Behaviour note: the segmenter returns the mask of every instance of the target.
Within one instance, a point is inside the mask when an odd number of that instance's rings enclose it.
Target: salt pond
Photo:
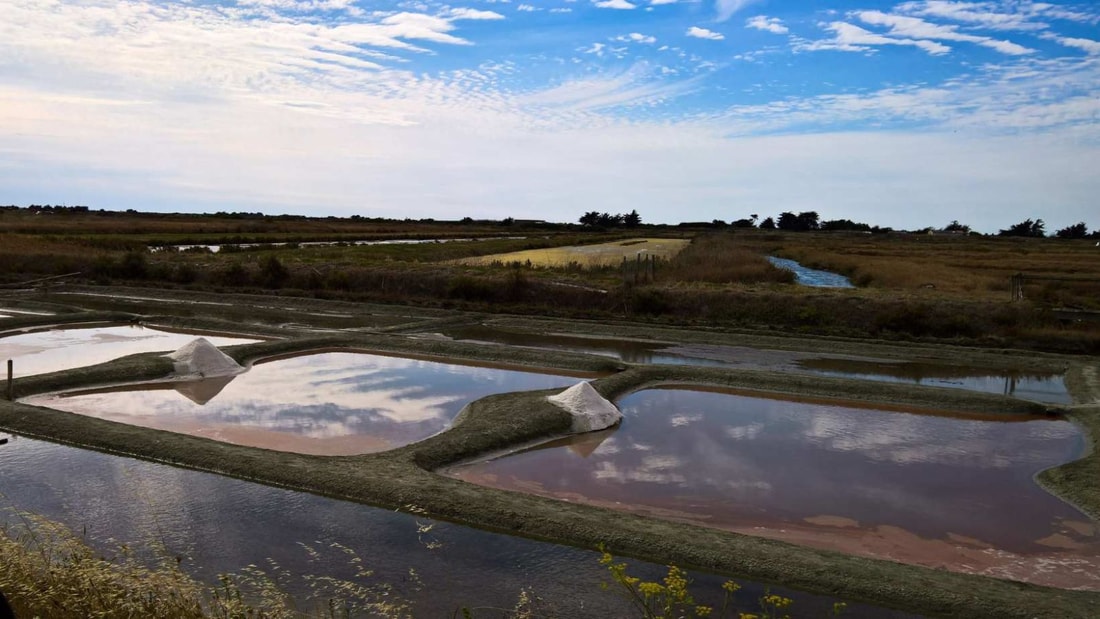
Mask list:
[[[193,434],[227,442],[308,454],[343,455],[380,451],[417,441],[443,430],[467,403],[490,394],[570,386],[580,379],[562,375],[455,364],[351,352],[330,352],[292,357],[254,365],[248,372],[234,377],[184,383],[170,383],[77,392],[28,398],[25,402],[135,425]]]
[[[377,575],[372,582],[392,583],[398,593],[413,600],[416,617],[448,617],[462,605],[511,608],[523,586],[549,601],[556,617],[630,617],[629,608],[615,595],[598,588],[606,573],[595,552],[501,535],[404,514],[199,472],[21,438],[0,448],[0,493],[4,505],[39,514],[85,532],[91,543],[104,550],[117,547],[107,539],[143,545],[150,540],[163,543],[170,554],[185,557],[184,568],[210,582],[219,573],[238,571],[250,564],[266,568],[270,558],[293,575],[285,585],[302,609],[309,609],[308,589],[299,576],[307,574],[351,578],[354,574],[346,556],[331,546],[335,542],[355,551]],[[824,616],[834,600],[771,588],[773,592],[793,596],[799,616]],[[721,599],[706,593],[719,591],[724,578],[692,573],[701,603],[720,604]],[[844,617],[901,617],[901,613],[853,604]],[[664,567],[631,560],[631,572],[650,580],[663,576]],[[739,580],[744,587],[737,599],[754,600],[764,593],[765,586]],[[418,591],[407,577],[413,567],[425,585]],[[306,544],[322,552],[314,561],[300,544]]]
[[[449,329],[440,334],[455,340],[508,345],[600,355],[618,359],[628,363],[651,364],[721,366],[798,372],[879,381],[909,383],[1008,395],[1041,402],[1068,403],[1072,401],[1060,374],[1027,373],[1001,369],[990,369],[929,362],[911,362],[883,359],[828,356],[812,353],[716,345],[675,345],[658,342],[578,336],[556,333],[548,334],[519,332],[480,325]]]
[[[0,360],[13,359],[16,377],[77,368],[101,363],[132,354],[162,351],[169,352],[177,349],[201,335],[217,346],[223,346],[255,342],[255,339],[177,332],[141,326],[86,327],[70,327],[14,334],[0,338]]]
[[[631,394],[619,403],[626,418],[618,429],[552,443],[517,454],[453,469],[451,475],[471,482],[615,508],[880,558],[1033,581],[1054,586],[1100,588],[1100,543],[1095,525],[1085,515],[1037,487],[1032,478],[1038,471],[1071,460],[1084,452],[1084,438],[1072,424],[1058,420],[1011,422],[931,416],[676,389],[651,389]]]
[[[831,272],[807,268],[796,261],[772,256],[766,258],[776,267],[791,271],[795,274],[797,284],[813,287],[849,288],[854,287],[847,277]]]

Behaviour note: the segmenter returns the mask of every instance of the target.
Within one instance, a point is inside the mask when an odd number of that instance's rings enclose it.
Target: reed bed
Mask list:
[[[794,283],[795,277],[792,272],[778,268],[771,264],[762,253],[746,248],[738,243],[738,238],[729,234],[714,234],[697,237],[684,249],[658,271],[657,282],[705,282],[718,284],[741,283]]]

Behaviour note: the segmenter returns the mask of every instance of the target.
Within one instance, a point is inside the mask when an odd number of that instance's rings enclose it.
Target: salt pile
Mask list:
[[[558,394],[547,398],[550,402],[572,414],[571,432],[587,432],[605,429],[614,425],[622,419],[622,414],[613,404],[602,396],[587,382],[581,382]]]
[[[194,376],[202,378],[225,376],[233,376],[246,370],[230,357],[226,355],[204,338],[197,338],[174,352],[166,356],[174,361],[174,368],[177,375],[190,377]]]

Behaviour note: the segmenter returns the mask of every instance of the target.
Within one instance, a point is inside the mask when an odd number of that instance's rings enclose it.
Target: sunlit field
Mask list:
[[[634,238],[602,244],[571,246],[530,250],[490,255],[460,260],[459,264],[474,265],[512,264],[517,263],[538,267],[562,267],[576,264],[585,267],[615,266],[626,260],[633,260],[639,257],[645,258],[651,256],[667,260],[675,256],[691,242],[685,239],[649,238]]]

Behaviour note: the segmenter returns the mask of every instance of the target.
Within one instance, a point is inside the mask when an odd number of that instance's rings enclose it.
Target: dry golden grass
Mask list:
[[[762,253],[745,248],[738,243],[738,237],[727,233],[697,236],[691,244],[670,261],[659,269],[657,280],[663,282],[704,282],[720,284],[737,283],[793,283],[795,277],[791,271],[778,268],[771,264]]]
[[[496,264],[507,265],[517,263],[534,267],[565,267],[573,265],[589,268],[616,266],[627,260],[633,260],[640,256],[653,256],[663,260],[672,258],[687,246],[689,241],[685,239],[651,238],[635,238],[600,244],[571,246],[530,250],[490,255],[460,260],[458,264],[488,266]]]
[[[937,294],[976,300],[1008,300],[1010,296],[1010,277],[1016,273],[1039,277],[1044,276],[1092,279],[1100,283],[1100,250],[1094,246],[1094,241],[1075,241],[1059,239],[1029,239],[944,235],[895,234],[879,235],[816,233],[754,233],[739,235],[744,244],[759,251],[796,260],[809,267],[833,271],[849,276],[857,286],[893,291],[933,291]],[[1086,306],[1090,295],[1085,285],[1077,294]],[[1100,286],[1093,285],[1091,289],[1095,292]],[[1038,291],[1039,283],[1031,291]]]

